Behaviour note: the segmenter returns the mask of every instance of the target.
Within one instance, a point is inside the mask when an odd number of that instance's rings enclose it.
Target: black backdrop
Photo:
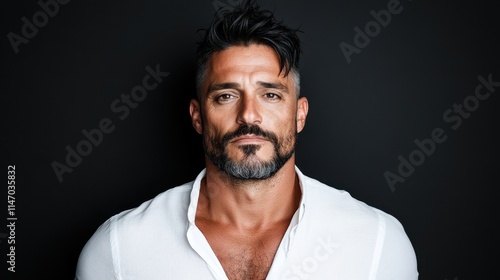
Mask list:
[[[301,67],[303,95],[309,98],[310,111],[305,130],[300,134],[297,152],[297,164],[304,173],[337,188],[349,191],[354,197],[392,214],[402,222],[415,248],[421,279],[498,279],[498,214],[495,190],[499,185],[497,120],[500,86],[483,86],[475,96],[480,77],[500,82],[498,11],[490,1],[349,1],[262,1],[263,6],[275,11],[276,17],[293,27],[301,27],[304,52]],[[0,231],[1,271],[10,279],[72,279],[80,250],[98,226],[113,214],[133,207],[167,189],[193,179],[204,166],[200,138],[191,127],[187,104],[194,93],[194,55],[198,29],[208,25],[217,6],[231,7],[235,0],[157,1],[44,1],[59,5],[47,5],[45,15],[38,1],[11,1],[2,4],[2,102],[4,110],[1,159],[5,177],[9,165],[15,165],[15,216],[8,214],[8,186],[2,187],[2,225]],[[148,67],[170,74],[144,95],[138,91]],[[15,217],[15,274],[8,271],[9,238],[8,217]],[[52,164],[66,165],[67,147],[88,154],[79,161],[73,156],[60,183]],[[94,133],[101,123],[112,128],[89,151],[83,130]],[[375,24],[372,11],[388,10],[388,4],[394,13],[381,24]],[[440,143],[419,149],[415,141],[432,138],[441,129]],[[139,101],[131,100],[127,115],[120,95],[130,95],[132,90]],[[398,171],[401,159],[413,162],[414,170],[403,167]],[[387,182],[384,172],[392,172],[393,188]],[[340,44],[351,54],[346,59]],[[457,111],[462,103],[462,115]]]

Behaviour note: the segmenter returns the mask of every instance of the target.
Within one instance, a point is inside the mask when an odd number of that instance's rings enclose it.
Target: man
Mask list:
[[[299,96],[299,67],[300,42],[296,32],[276,21],[270,11],[262,11],[250,2],[214,20],[199,44],[197,81],[198,99],[190,102],[190,112],[193,126],[202,136],[206,159],[206,167],[194,181],[167,191],[134,209],[123,212],[109,219],[94,234],[81,253],[76,274],[77,279],[303,279],[380,279],[413,280],[418,278],[414,251],[400,223],[393,217],[354,199],[346,192],[337,190],[303,175],[295,165],[294,151],[297,135],[304,127],[308,110],[308,100]]]

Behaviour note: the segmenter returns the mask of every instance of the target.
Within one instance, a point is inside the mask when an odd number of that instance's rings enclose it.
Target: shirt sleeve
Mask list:
[[[412,245],[400,222],[395,218],[387,214],[386,214],[381,217],[385,226],[385,234],[383,242],[380,252],[380,257],[376,275],[377,275],[376,280],[417,280],[418,278],[417,262],[415,253]]]
[[[112,219],[109,219],[99,227],[83,248],[80,254],[77,266],[75,280],[106,280],[119,279],[114,272],[114,267],[113,254],[111,248],[111,233]]]

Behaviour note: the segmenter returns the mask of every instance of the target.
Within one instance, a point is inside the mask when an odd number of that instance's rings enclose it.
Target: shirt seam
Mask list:
[[[378,227],[377,234],[377,238],[372,259],[373,259],[371,267],[370,266],[369,280],[373,280],[377,279],[377,275],[381,257],[385,238],[386,232],[386,225],[384,217],[377,211],[376,213],[377,215]]]
[[[113,216],[110,221],[110,238],[111,252],[113,268],[114,275],[115,279],[120,280],[122,279],[121,275],[120,264],[120,260],[119,256],[120,256],[118,240],[117,233],[117,227],[116,216]]]

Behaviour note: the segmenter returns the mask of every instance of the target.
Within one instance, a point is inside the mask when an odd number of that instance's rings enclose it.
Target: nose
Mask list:
[[[259,106],[257,101],[254,96],[249,96],[245,94],[242,99],[239,105],[238,112],[237,120],[238,124],[244,124],[248,125],[259,124],[263,121],[260,113]]]

